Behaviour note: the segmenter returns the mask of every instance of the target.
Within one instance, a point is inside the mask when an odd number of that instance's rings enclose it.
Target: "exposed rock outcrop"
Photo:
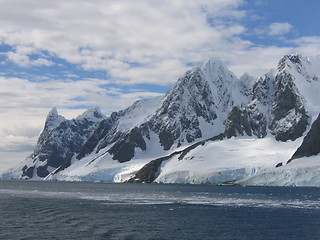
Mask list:
[[[310,117],[307,109],[305,105],[305,101],[296,84],[297,78],[304,77],[297,75],[293,68],[298,68],[298,75],[306,72],[302,65],[303,59],[300,55],[287,55],[280,60],[278,66],[278,72],[272,71],[262,77],[253,85],[252,94],[252,101],[246,105],[234,106],[230,112],[227,119],[225,133],[228,138],[245,135],[250,136],[254,135],[260,138],[265,137],[268,131],[279,141],[294,140],[302,136],[310,123]]]
[[[275,135],[276,139],[281,141],[294,140],[302,136],[307,127],[309,123],[310,118],[304,105],[301,95],[294,82],[293,76],[289,74],[284,71],[276,76],[276,90],[274,100],[271,111],[271,117],[272,115],[270,126],[271,133]]]
[[[258,138],[262,138],[266,136],[267,132],[267,126],[266,117],[261,113],[252,105],[245,107],[235,106],[230,112],[228,118],[226,122],[226,126],[224,134],[228,138],[239,136],[243,136],[245,135],[250,136],[254,135],[258,137]]]
[[[306,136],[305,136],[301,145],[293,155],[289,161],[287,162],[290,162],[295,159],[304,157],[308,157],[314,155],[316,155],[320,153],[320,113],[317,118],[313,123],[310,130],[309,131]]]
[[[124,162],[129,161],[134,157],[135,149],[135,148],[139,148],[143,151],[147,150],[146,149],[146,144],[143,138],[139,129],[138,128],[134,128],[127,134],[122,137],[110,148],[108,152],[112,155],[114,160],[118,160],[120,163]]]

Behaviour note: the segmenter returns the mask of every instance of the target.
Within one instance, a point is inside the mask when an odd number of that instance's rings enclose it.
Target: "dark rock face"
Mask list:
[[[253,133],[253,134],[259,138],[264,138],[267,134],[267,119],[265,115],[260,112],[259,111],[257,107],[253,105],[252,105],[248,107],[248,112],[250,119],[250,126]]]
[[[49,173],[46,166],[39,166],[37,169],[37,174],[38,176],[44,178],[42,177],[46,177]]]
[[[272,119],[269,127],[271,131],[271,133],[275,135],[276,139],[281,141],[294,140],[302,136],[306,129],[309,123],[309,117],[305,108],[302,101],[301,96],[297,88],[291,75],[284,72],[277,75],[276,80],[276,89],[274,102],[271,111],[272,115]]]
[[[173,144],[175,139],[174,140],[174,136],[171,131],[167,130],[160,130],[159,135],[160,142],[163,147],[164,150],[169,150]]]
[[[232,136],[236,137],[237,136],[241,136],[245,135],[252,136],[252,132],[249,120],[250,122],[248,112],[244,109],[242,109],[238,106],[234,106],[236,107],[233,107],[229,114],[228,118],[226,122],[226,126],[224,134],[227,136],[225,137],[231,138]]]
[[[289,162],[295,159],[303,157],[308,157],[314,155],[316,155],[320,153],[320,114],[312,124],[311,128],[305,137],[301,145],[293,155],[289,161]]]
[[[109,136],[109,134],[115,122],[115,119],[111,117],[111,118],[106,119],[101,122],[98,127],[88,139],[81,149],[76,157],[79,160],[85,156],[87,154],[91,153],[98,144],[99,144],[100,140],[105,139],[99,147],[102,148],[106,146],[109,143],[106,136]]]
[[[130,107],[127,109],[117,112],[113,112],[110,117],[110,118],[105,121],[94,133],[92,137],[93,138],[92,140],[96,139],[97,140],[92,142],[92,145],[96,144],[98,146],[97,149],[97,153],[102,149],[120,139],[120,137],[124,134],[121,132],[117,131],[117,128],[118,120],[126,114],[126,112],[130,111],[130,108],[133,108],[136,103],[138,102],[134,103],[132,107]],[[93,150],[92,146],[91,148],[91,152]]]
[[[289,110],[294,109],[296,106],[299,107],[298,104],[301,105],[301,102],[299,98],[298,100],[298,95],[294,92],[295,88],[292,77],[291,75],[284,73],[276,76],[277,87],[277,90],[275,94],[275,103],[272,109],[272,112],[274,116],[274,122],[283,118],[288,114]]]
[[[108,152],[112,155],[113,155],[113,160],[118,160],[120,163],[130,161],[134,156],[136,146],[137,147],[144,151],[146,150],[146,144],[143,138],[139,129],[138,128],[134,128],[127,134],[122,137],[110,148]]]
[[[294,54],[296,55],[286,55],[279,61],[278,66],[278,70],[280,71],[284,70],[286,66],[288,61],[292,62],[293,63],[297,66],[301,66],[301,62],[302,62],[301,60],[302,56],[298,54]]]
[[[262,138],[266,136],[267,132],[266,130],[267,124],[265,116],[258,111],[255,107],[251,105],[245,108],[238,106],[233,107],[229,114],[226,122],[226,126],[224,134],[228,138],[247,135],[248,136],[256,135],[258,138]]]
[[[57,168],[47,175],[45,176],[48,176],[50,174],[55,174],[65,169],[71,165],[71,160],[73,155],[71,154],[69,154],[65,159],[63,163]]]
[[[122,110],[118,112],[113,112],[110,117],[102,121],[97,129],[93,133],[77,155],[77,159],[79,160],[87,154],[91,153],[95,148],[97,154],[103,149],[108,147],[112,144],[115,144],[109,150],[105,149],[112,154],[114,160],[118,160],[122,162],[129,161],[134,156],[134,152],[135,146],[145,150],[145,143],[142,136],[147,137],[145,138],[150,139],[148,123],[145,123],[135,128],[123,131],[123,129],[117,129],[120,123],[122,118],[135,117],[134,113],[138,108],[138,113],[144,103],[149,102],[146,100],[139,100],[132,105],[126,109]],[[120,144],[125,144],[125,146],[121,147]],[[159,105],[160,103],[160,98],[156,98],[159,99]],[[127,149],[129,151],[126,153]]]
[[[261,78],[254,84],[253,89],[253,97],[252,99],[259,102],[263,105],[265,106],[269,106],[273,103],[275,83],[273,76],[267,75],[265,75],[265,76]]]
[[[33,173],[35,168],[34,166],[30,167],[28,167],[25,165],[22,170],[23,172],[22,177],[26,177],[31,178],[33,177]]]
[[[127,182],[132,183],[152,183],[157,177],[157,173],[159,170],[160,166],[162,162],[171,158],[173,156],[171,155],[169,156],[164,157],[151,161],[142,168],[136,173],[134,177],[130,178]]]

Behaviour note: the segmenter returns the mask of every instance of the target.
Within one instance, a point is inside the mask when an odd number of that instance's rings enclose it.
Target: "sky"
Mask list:
[[[164,94],[184,72],[200,62],[212,57],[217,57],[222,61],[239,77],[246,72],[257,77],[276,67],[279,60],[284,54],[299,53],[305,56],[320,55],[320,27],[319,0],[141,0],[137,1],[127,0],[54,0],[0,0],[0,171],[13,167],[23,161],[33,150],[44,124],[45,118],[52,107],[57,107],[60,114],[70,119],[77,116],[91,106],[98,105],[105,115],[129,106],[136,100]]]

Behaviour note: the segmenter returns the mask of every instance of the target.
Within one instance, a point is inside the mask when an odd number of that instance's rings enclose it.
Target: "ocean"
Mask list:
[[[264,187],[214,186],[203,185],[119,184],[76,182],[15,181],[0,181],[0,239],[64,239],[201,239],[241,239],[245,240],[254,239],[320,239],[320,188]]]

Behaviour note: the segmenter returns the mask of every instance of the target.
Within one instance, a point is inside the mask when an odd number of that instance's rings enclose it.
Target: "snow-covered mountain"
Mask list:
[[[308,58],[297,55],[285,55],[279,62],[278,68],[257,79],[245,74],[239,79],[220,61],[213,58],[187,71],[168,92],[165,96],[137,101],[127,109],[112,113],[109,117],[103,116],[97,107],[90,109],[75,119],[67,120],[58,114],[56,109],[52,109],[48,116],[34,153],[30,155],[22,166],[3,174],[2,178],[28,178],[87,181],[129,182],[171,182],[220,183],[238,180],[272,170],[279,163],[285,164],[297,149],[320,111],[320,97],[317,92],[320,82],[320,61],[318,57]]]
[[[70,120],[65,119],[63,116],[59,115],[57,109],[53,108],[49,113],[46,119],[44,129],[40,135],[36,146],[33,153],[27,158],[22,169],[15,169],[12,174],[8,173],[10,177],[32,178],[37,177],[44,178],[53,170],[63,165],[66,167],[70,165],[70,160],[74,153],[80,150],[83,145],[88,139],[91,133],[98,125],[101,120],[105,118],[100,111],[99,107],[96,106],[89,109],[81,115],[74,119]]]
[[[311,119],[314,109],[309,106],[307,101],[308,95],[303,93],[314,86],[317,81],[316,75],[313,73],[314,78],[310,79],[306,72],[307,67],[302,65],[309,64],[308,59],[305,59],[298,55],[289,55],[282,58],[279,63],[277,71],[272,70],[260,79],[254,84],[252,93],[253,97],[251,102],[244,106],[234,106],[230,113],[227,123],[226,130],[227,137],[242,135],[255,135],[260,138],[266,136],[268,132],[275,136],[276,140],[284,141],[297,139],[303,135],[311,121]]]

